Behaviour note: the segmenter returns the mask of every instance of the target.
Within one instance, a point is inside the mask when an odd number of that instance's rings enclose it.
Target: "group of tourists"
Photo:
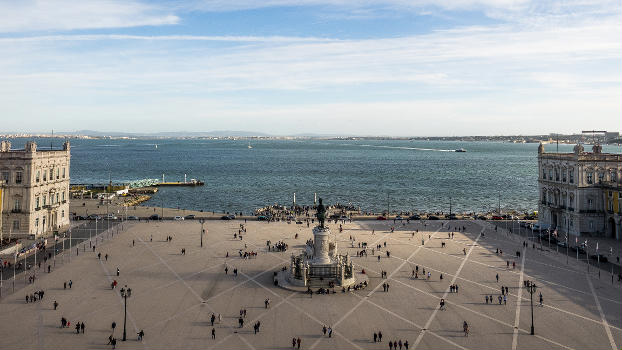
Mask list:
[[[26,302],[27,303],[32,303],[43,299],[44,294],[45,294],[43,290],[40,290],[38,291],[33,292],[35,293],[27,294],[25,298]]]

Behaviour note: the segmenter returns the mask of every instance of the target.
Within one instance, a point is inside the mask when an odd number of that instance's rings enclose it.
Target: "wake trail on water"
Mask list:
[[[425,151],[446,152],[455,152],[455,150],[438,149],[426,148],[409,147],[401,146],[395,146],[375,145],[360,145],[358,146],[365,147],[373,147],[384,148],[395,149],[414,150]]]

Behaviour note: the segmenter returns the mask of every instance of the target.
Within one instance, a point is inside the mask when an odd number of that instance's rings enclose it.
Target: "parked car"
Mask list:
[[[184,219],[184,217],[180,216],[176,216],[175,215],[174,220],[179,221],[183,221]]]
[[[375,219],[380,220],[387,220],[387,218],[383,216],[379,216]]]
[[[602,254],[594,254],[590,255],[590,257],[591,259],[596,261],[599,260],[599,255],[600,257],[600,262],[601,262],[605,263],[609,261],[608,260],[607,256],[606,256]]]
[[[150,216],[149,219],[152,220],[160,220],[160,216],[158,214],[154,214]]]
[[[395,217],[395,220],[403,220],[402,216],[399,215]]]
[[[456,218],[456,214],[452,214],[454,213],[446,215],[446,218],[450,220],[455,220]]]
[[[76,215],[75,217],[74,215],[74,220],[87,220],[88,218],[89,217],[85,216]]]
[[[227,215],[221,216],[221,220],[233,220],[235,219],[235,215],[231,214],[229,215]]]
[[[107,220],[117,220],[117,217],[115,215],[111,214],[107,214],[104,218]]]
[[[501,220],[505,219],[501,216],[496,215],[492,216],[492,220]]]
[[[100,220],[102,219],[101,216],[94,214],[92,214],[87,217],[90,220]]]
[[[270,219],[266,216],[260,215],[262,216],[258,216],[257,219],[260,221],[267,221]]]
[[[129,216],[128,215],[127,220],[138,220],[138,217],[136,216]]]
[[[409,218],[409,220],[419,220],[421,219],[420,215],[416,214],[412,215]]]
[[[569,245],[565,242],[558,242],[557,245],[562,248],[565,248]]]
[[[476,219],[481,220],[487,220],[487,217],[482,215],[478,216],[477,215]]]
[[[195,219],[196,215],[195,217],[195,214],[189,214],[191,215],[186,215],[184,218],[187,220],[191,220]]]
[[[428,215],[428,220],[439,220],[439,217],[438,217],[434,215],[430,215],[429,217]]]

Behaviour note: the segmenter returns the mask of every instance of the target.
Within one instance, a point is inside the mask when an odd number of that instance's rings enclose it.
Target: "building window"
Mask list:
[[[586,174],[587,180],[586,180],[588,184],[593,184],[593,172],[589,171]]]
[[[13,210],[16,211],[20,211],[21,206],[20,199],[15,199],[14,202],[14,206]]]
[[[574,183],[574,174],[573,169],[569,169],[569,183]]]
[[[35,207],[38,208],[39,208],[40,202],[40,197],[37,196],[35,199]]]
[[[56,203],[60,202],[59,201],[59,193],[56,193]]]
[[[47,200],[47,196],[45,195],[43,195],[42,198],[42,204],[45,208]]]
[[[592,209],[593,204],[593,200],[592,199],[588,199],[588,208],[591,209]]]
[[[50,168],[49,171],[49,176],[51,182],[53,179],[53,168]]]
[[[569,227],[572,228],[573,226],[573,220],[572,216],[569,220]]]
[[[65,193],[63,190],[62,195],[62,200],[64,203],[65,199]]]
[[[567,173],[565,169],[562,172],[562,181],[565,182],[567,181]]]
[[[593,225],[594,227],[593,222],[594,221],[589,221],[589,230],[592,231],[593,229]]]
[[[10,173],[7,171],[3,171],[2,174],[2,180],[4,180],[8,185],[10,178]]]
[[[56,171],[56,179],[59,179],[60,177],[60,168],[57,168]]]
[[[65,216],[65,212],[63,209],[61,212],[61,217],[64,218]]]
[[[40,170],[37,170],[36,173],[36,182],[40,182]]]
[[[555,180],[558,181],[560,180],[559,171],[558,169],[555,169]]]
[[[17,170],[15,178],[15,182],[16,184],[20,184],[22,183],[23,173],[24,172],[18,171]]]
[[[569,197],[569,208],[571,209],[573,208],[574,196],[571,194]]]
[[[20,224],[19,220],[14,220],[13,223],[12,227],[13,231],[18,231],[20,228]]]
[[[546,169],[543,168],[542,173],[542,178],[545,179],[546,179]]]
[[[35,227],[37,227],[38,229],[39,223],[39,218],[36,218],[35,221]]]
[[[549,180],[552,180],[553,178],[553,173],[552,169],[549,169]]]
[[[66,178],[66,168],[63,168],[62,174],[62,178]]]
[[[47,172],[45,169],[43,172],[43,180],[44,182],[47,181]]]
[[[617,174],[615,170],[612,170],[610,173],[610,178],[611,182],[617,182]]]
[[[604,172],[600,172],[598,173],[599,183],[602,183],[604,180]]]

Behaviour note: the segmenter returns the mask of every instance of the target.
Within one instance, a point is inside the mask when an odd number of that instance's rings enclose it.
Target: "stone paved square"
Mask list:
[[[233,239],[243,221],[208,220],[205,224],[204,248],[200,248],[200,225],[198,221],[187,220],[179,222],[124,223],[124,229],[113,237],[107,232],[94,253],[87,249],[50,273],[40,270],[36,282],[3,298],[0,304],[0,339],[3,349],[32,348],[79,348],[106,349],[113,320],[117,325],[113,335],[120,341],[123,329],[123,301],[118,291],[124,284],[132,288],[132,296],[128,299],[127,342],[117,342],[117,348],[155,349],[176,348],[205,349],[289,349],[293,338],[300,338],[302,349],[387,349],[389,341],[408,341],[410,349],[617,349],[622,343],[622,301],[620,284],[604,273],[599,280],[594,268],[587,274],[586,266],[571,255],[567,265],[564,254],[522,247],[522,238],[480,221],[431,221],[404,224],[369,220],[343,223],[343,233],[334,222],[329,225],[338,242],[340,252],[351,255],[356,271],[366,270],[370,283],[367,288],[350,292],[310,296],[273,285],[273,273],[288,265],[291,254],[299,252],[313,233],[306,225],[249,221],[243,239]],[[528,292],[521,286],[524,280],[534,280],[539,287],[534,298],[535,335],[530,335],[531,315]],[[267,240],[274,242],[282,240],[290,246],[287,252],[267,252]],[[45,290],[44,300],[26,304],[23,297],[39,289]],[[221,315],[223,321],[215,323],[216,340],[211,339],[210,315]],[[497,300],[502,285],[509,289],[507,304],[499,305]],[[368,242],[368,257],[356,257],[359,242]],[[237,253],[241,250],[259,252],[256,258],[242,260]],[[238,328],[239,309],[247,309],[244,327]],[[75,334],[75,322],[85,322],[86,334]],[[60,317],[68,318],[72,327],[60,329]],[[332,337],[322,335],[322,325],[333,327]],[[463,320],[470,324],[470,335],[466,338],[462,331]],[[382,343],[374,343],[372,334],[379,331],[383,334]],[[252,324],[261,321],[260,333],[254,334]],[[142,329],[147,333],[142,341],[137,341],[137,332]],[[542,292],[545,306],[538,306],[537,295]],[[108,261],[97,259],[97,252],[109,255]],[[446,310],[438,310],[441,297],[446,301]],[[64,289],[62,283],[72,279],[72,289]],[[414,280],[411,273],[417,265],[420,277]],[[458,293],[448,292],[451,284],[458,284]],[[485,304],[485,295],[493,295],[493,304]],[[456,232],[455,226],[466,226],[466,232]],[[387,280],[380,278],[380,271],[387,271]],[[269,309],[264,306],[265,298],[271,299]],[[110,289],[113,280],[118,282],[117,289]],[[386,282],[391,286],[385,293],[382,286]],[[423,269],[431,274],[431,278],[423,277]],[[54,299],[59,303],[58,310],[53,309]],[[354,238],[355,248],[351,248],[350,235]],[[454,232],[454,239],[447,237],[447,232]],[[503,250],[503,255],[496,255],[496,248]],[[383,249],[371,251],[379,243]]]

